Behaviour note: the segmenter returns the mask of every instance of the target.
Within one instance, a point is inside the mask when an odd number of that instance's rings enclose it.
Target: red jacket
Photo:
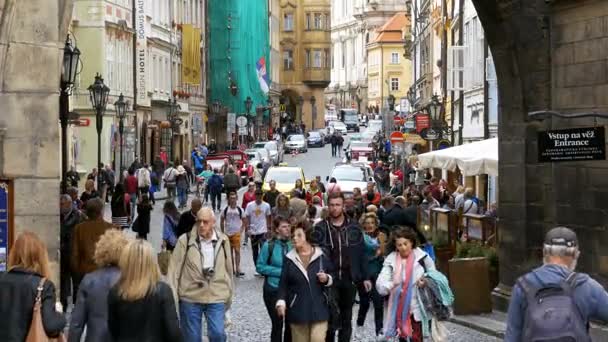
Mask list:
[[[255,193],[252,193],[248,191],[243,195],[242,208],[245,209],[250,202],[254,202],[255,200]]]
[[[365,206],[372,204],[378,207],[380,206],[381,197],[380,193],[376,191],[375,193],[374,191],[374,196],[372,200],[368,200],[368,198],[367,194],[363,195]]]
[[[319,190],[318,189],[316,193],[311,193],[311,191],[307,191],[306,196],[306,202],[308,205],[312,204],[312,199],[313,197],[317,197],[321,200],[320,205],[323,206],[323,195],[321,191]]]
[[[137,193],[138,189],[138,182],[137,178],[133,175],[129,175],[125,180],[125,192],[128,193]]]

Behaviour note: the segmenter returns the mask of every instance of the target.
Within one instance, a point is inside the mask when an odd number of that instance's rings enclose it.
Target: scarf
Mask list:
[[[412,250],[409,257],[404,259],[397,253],[395,253],[395,271],[393,275],[393,284],[401,284],[394,287],[390,292],[388,302],[387,315],[385,325],[386,329],[385,333],[387,337],[411,338],[413,333],[410,308],[412,299],[413,287],[413,274],[415,255]]]

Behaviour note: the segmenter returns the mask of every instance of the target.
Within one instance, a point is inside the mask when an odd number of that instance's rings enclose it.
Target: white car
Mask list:
[[[343,193],[347,196],[352,195],[354,187],[358,187],[363,192],[365,192],[368,182],[374,182],[373,175],[370,167],[362,163],[338,163],[333,169],[330,175],[327,179],[328,181],[332,178],[336,179],[338,185]]]
[[[286,152],[290,152],[294,150],[296,150],[299,152],[307,152],[307,141],[304,135],[300,134],[295,134],[287,137],[285,144],[284,144]]]
[[[339,121],[330,121],[328,125],[330,132],[330,134],[332,134],[336,131],[342,134],[342,135],[346,135],[348,130],[347,131],[347,127],[343,122]]]
[[[265,149],[269,152],[272,164],[277,165],[283,161],[283,151],[281,147],[279,142],[275,141],[266,141],[262,142],[258,142],[254,143],[253,148],[256,149]]]
[[[263,160],[263,158],[258,149],[248,149],[243,152],[247,154],[248,160],[248,164],[254,166],[252,167],[256,167],[259,162],[260,164]]]

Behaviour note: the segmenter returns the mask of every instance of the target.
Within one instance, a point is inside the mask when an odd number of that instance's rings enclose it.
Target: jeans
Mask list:
[[[202,304],[179,301],[180,323],[180,327],[182,331],[184,342],[202,342],[202,319],[204,315],[207,322],[209,342],[226,342],[226,337],[224,329],[225,307],[225,303]]]
[[[72,282],[73,276],[71,272],[70,263],[70,253],[64,246],[60,250],[61,255],[60,260],[60,301],[63,306],[65,312],[67,311],[68,305],[68,297],[72,294],[72,301],[75,305],[77,292],[72,293]]]
[[[176,186],[174,185],[167,185],[166,188],[167,193],[168,197],[168,200],[173,201],[175,201],[174,200],[176,196]]]
[[[351,340],[352,330],[352,309],[356,292],[356,288],[350,279],[341,280],[334,280],[334,295],[340,310],[340,327],[338,337],[338,342],[348,342]],[[335,332],[330,327],[327,331],[326,342],[335,342]]]
[[[338,145],[336,149],[337,149],[337,153],[338,157],[341,157],[341,153],[343,148],[343,145]]]
[[[284,335],[283,332],[284,324],[283,319],[279,318],[277,314],[276,307],[277,297],[278,293],[278,289],[273,288],[266,284],[264,284],[263,293],[263,299],[270,318],[272,327],[271,330],[271,342],[291,342],[291,331],[288,324],[286,323]]]
[[[183,188],[179,187],[177,189],[177,193],[178,197],[179,207],[183,207],[182,208],[186,207],[187,201],[187,188]]]
[[[358,290],[360,303],[357,320],[357,326],[364,326],[366,316],[370,306],[370,302],[373,302],[374,311],[375,329],[376,335],[382,332],[383,324],[383,318],[384,300],[382,296],[378,293],[374,286],[370,292],[366,292],[364,287],[361,283],[358,287]],[[376,284],[376,278],[372,279],[372,284]]]
[[[332,148],[332,157],[335,157],[336,156],[336,152],[337,146],[332,144],[331,146]]]
[[[130,208],[131,220],[132,222],[135,215],[137,202],[138,194],[136,193],[131,193],[129,194],[130,198]]]
[[[259,253],[266,239],[265,240],[266,233],[261,233],[263,234],[250,235],[251,241],[252,254],[253,256],[254,266],[255,264],[256,266]]]
[[[216,209],[219,210],[221,206],[221,196],[222,192],[220,191],[211,191],[210,193],[211,199],[212,209]],[[217,203],[217,207],[216,205]]]

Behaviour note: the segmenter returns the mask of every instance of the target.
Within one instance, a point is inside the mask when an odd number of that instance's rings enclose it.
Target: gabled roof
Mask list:
[[[410,25],[410,20],[405,12],[397,12],[394,16],[389,19],[384,25],[377,30],[378,34],[377,38],[371,43],[379,43],[400,42],[403,40],[402,31],[406,26]]]

